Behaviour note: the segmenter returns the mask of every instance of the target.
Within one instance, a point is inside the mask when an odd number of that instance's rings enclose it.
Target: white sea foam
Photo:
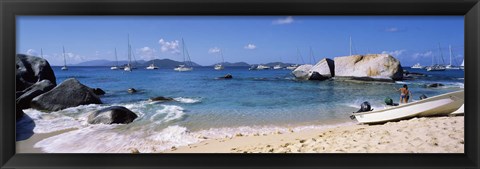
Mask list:
[[[178,97],[173,99],[175,100],[182,103],[198,103],[202,101],[198,98],[188,98],[182,97]]]
[[[175,147],[185,146],[191,144],[197,143],[206,139],[214,139],[219,138],[232,137],[238,134],[246,135],[263,134],[270,134],[278,132],[285,133],[292,131],[297,132],[305,130],[318,129],[325,129],[354,124],[354,121],[345,123],[330,125],[316,125],[292,127],[292,128],[273,126],[248,126],[225,128],[215,128],[194,132],[190,132],[186,127],[175,125],[167,127],[160,131],[156,131],[153,129],[145,126],[129,130],[117,130],[117,125],[93,125],[77,130],[71,131],[42,140],[34,145],[35,148],[40,148],[44,151],[50,153],[130,153],[133,147],[142,153],[151,153],[158,152]]]
[[[34,123],[35,126],[33,130],[34,133],[48,133],[67,129],[78,128],[82,127],[82,123],[81,120],[71,117],[63,115],[58,112],[47,113],[32,109],[27,109],[23,111],[26,114],[33,120],[35,124]]]
[[[185,115],[184,110],[182,107],[174,105],[163,105],[164,107],[163,109],[157,110],[155,114],[150,117],[150,121],[154,122],[158,124],[160,123],[167,122],[174,120],[180,119]]]

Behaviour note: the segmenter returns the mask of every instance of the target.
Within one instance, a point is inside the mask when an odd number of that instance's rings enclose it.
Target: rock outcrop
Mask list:
[[[39,57],[26,55],[22,54],[16,54],[16,91],[22,91],[36,83],[44,80],[48,80],[54,85],[56,85],[56,78],[52,69],[49,64],[46,60]]]
[[[111,106],[113,107],[109,107],[99,110],[93,111],[88,117],[88,123],[93,124],[101,124],[99,123],[106,124],[127,124],[132,122],[138,117],[135,113],[128,109],[124,107],[120,106]]]
[[[50,82],[52,81],[47,80],[43,80],[34,84],[22,91],[20,91],[16,93],[18,97],[16,99],[16,107],[20,109],[25,109],[30,108],[30,104],[32,99],[40,95],[49,91],[55,87],[56,86]]]
[[[359,78],[378,79],[382,80],[386,79],[393,80],[403,80],[403,70],[399,61],[395,58],[390,55],[386,54],[370,54],[368,55],[358,55],[339,57],[334,58],[335,68],[335,77],[345,77],[347,78],[352,77]]]
[[[92,89],[95,94],[100,96],[101,95],[107,94],[106,93],[106,92],[100,88],[92,88]]]
[[[36,109],[43,110],[56,111],[71,107],[75,107],[80,105],[95,104],[100,104],[102,103],[98,96],[94,93],[92,89],[82,84],[78,80],[71,78],[66,80],[51,90],[34,98],[31,102],[31,107]]]
[[[320,60],[317,64],[312,67],[309,72],[310,74],[308,80],[325,80],[335,76],[335,66],[334,61],[328,58],[323,58],[325,59]]]
[[[302,80],[308,80],[311,74],[310,71],[312,69],[313,65],[307,64],[303,65],[302,65],[293,70],[292,72],[295,77],[296,78]]]

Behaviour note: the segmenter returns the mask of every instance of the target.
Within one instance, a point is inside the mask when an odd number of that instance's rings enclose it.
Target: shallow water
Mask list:
[[[221,71],[216,71],[211,67],[194,68],[193,72],[175,72],[171,69],[148,70],[138,69],[132,72],[114,71],[106,67],[70,67],[68,71],[61,71],[59,67],[54,67],[57,83],[72,77],[76,78],[82,83],[90,87],[99,87],[106,91],[106,95],[101,97],[104,105],[86,105],[50,113],[46,113],[30,109],[23,111],[35,121],[34,133],[45,133],[72,128],[79,129],[43,140],[35,145],[47,152],[129,152],[128,147],[134,147],[143,152],[155,152],[175,146],[190,144],[200,141],[205,137],[211,138],[231,136],[237,133],[273,132],[290,128],[297,130],[308,127],[326,127],[354,123],[349,118],[350,113],[357,110],[362,102],[369,101],[375,109],[382,109],[385,97],[393,98],[396,103],[400,94],[393,89],[408,84],[415,100],[422,94],[432,96],[457,90],[463,88],[464,74],[462,70],[451,70],[443,72],[427,72],[423,70],[406,68],[411,72],[425,73],[429,76],[393,83],[360,83],[333,81],[296,81],[288,70],[274,70],[248,71],[247,67],[235,68],[227,68]],[[86,121],[89,112],[112,105],[125,106],[140,116],[133,123],[126,125],[90,125]],[[157,96],[173,97],[176,101],[170,102],[148,102],[148,98]],[[441,83],[447,85],[439,88],[424,88],[424,84],[433,82]],[[228,73],[233,74],[233,80],[216,79]],[[139,93],[129,94],[126,90],[131,87],[138,89]]]

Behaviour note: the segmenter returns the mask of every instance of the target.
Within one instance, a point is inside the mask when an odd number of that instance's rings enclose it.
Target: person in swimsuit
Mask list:
[[[401,88],[396,91],[400,91],[400,103],[408,103],[409,98],[411,94],[411,93],[408,89],[408,87],[405,83],[402,88]]]

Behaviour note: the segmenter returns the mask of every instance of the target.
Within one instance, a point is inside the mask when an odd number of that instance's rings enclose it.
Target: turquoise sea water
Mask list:
[[[449,70],[441,72],[428,72],[424,70],[405,68],[411,72],[426,73],[427,77],[420,77],[395,83],[365,83],[343,82],[333,80],[321,81],[296,81],[289,70],[269,70],[249,71],[247,67],[229,67],[218,72],[211,67],[196,67],[190,72],[176,72],[171,69],[146,70],[140,68],[130,72],[119,70],[111,70],[107,67],[69,67],[69,71],[61,71],[59,67],[53,67],[58,83],[68,78],[76,78],[82,83],[90,87],[98,87],[106,91],[106,95],[102,96],[103,105],[86,105],[51,113],[45,113],[30,109],[24,111],[36,122],[35,133],[46,133],[71,128],[78,129],[40,141],[35,146],[47,152],[128,152],[128,148],[134,147],[143,152],[154,152],[175,146],[179,146],[197,142],[206,138],[226,137],[239,133],[265,133],[292,128],[296,130],[312,127],[323,127],[353,123],[349,118],[350,113],[359,109],[361,102],[369,101],[375,109],[382,109],[385,97],[391,97],[398,103],[399,93],[393,89],[408,84],[415,101],[422,94],[432,96],[462,89],[464,81],[464,70]],[[111,105],[119,105],[127,107],[140,116],[133,123],[126,125],[91,125],[85,122],[89,112]],[[177,100],[172,102],[148,102],[148,98],[157,96],[171,97]],[[436,82],[446,85],[439,88],[425,88],[424,84]],[[233,79],[217,79],[228,73],[233,74]],[[140,92],[133,94],[128,94],[127,89],[133,87]],[[99,140],[105,144],[98,144]]]

